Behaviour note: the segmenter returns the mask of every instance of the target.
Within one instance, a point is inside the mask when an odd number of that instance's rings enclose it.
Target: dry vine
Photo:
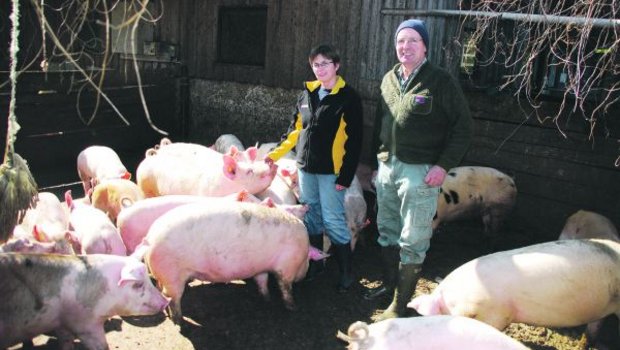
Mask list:
[[[161,14],[153,14],[147,9],[150,0],[30,0],[31,5],[40,24],[42,44],[32,60],[19,70],[24,72],[37,60],[43,72],[51,71],[51,65],[61,65],[55,69],[72,72],[68,78],[70,82],[70,90],[77,91],[76,109],[79,117],[85,125],[91,125],[99,109],[100,99],[104,99],[112,108],[125,125],[130,123],[103,90],[106,73],[113,60],[111,38],[112,28],[128,36],[124,41],[136,43],[136,30],[141,22],[156,22],[163,13],[163,5],[160,1]],[[142,88],[139,68],[135,56],[136,48],[132,46],[133,66],[134,70],[126,73],[135,73],[144,113],[149,124],[158,133],[168,135],[152,123]],[[82,110],[80,106],[81,94],[89,89],[95,90],[97,99],[90,116],[86,118],[82,116]],[[124,16],[120,24],[114,27],[111,23],[112,11],[118,7],[124,7]],[[131,29],[121,31],[124,27]]]
[[[481,43],[493,43],[491,47],[477,52],[478,63],[484,65],[499,65],[506,69],[500,89],[511,88],[519,96],[524,96],[534,109],[536,116],[541,123],[551,118],[561,133],[566,137],[560,121],[568,115],[580,115],[589,125],[589,139],[593,140],[596,123],[612,116],[610,108],[620,100],[620,81],[617,77],[620,72],[619,48],[620,44],[620,0],[575,0],[569,1],[547,0],[475,0],[460,2],[461,10],[471,10],[473,14],[464,23],[474,23],[474,28],[471,38],[479,48]],[[545,115],[541,108],[542,94],[551,82],[540,76],[541,62],[546,65],[542,69],[554,68],[563,74],[564,87],[559,108],[553,115]],[[514,21],[508,20],[503,14],[528,15]]]

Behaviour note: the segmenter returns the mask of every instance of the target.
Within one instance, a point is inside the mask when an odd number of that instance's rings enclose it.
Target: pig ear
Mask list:
[[[122,267],[120,278],[118,282],[118,286],[122,286],[124,284],[129,282],[142,281],[146,275],[146,266],[134,258],[130,258],[128,263]]]
[[[72,192],[71,190],[67,190],[64,195],[66,204],[70,208],[68,209],[73,209],[73,203]]]
[[[44,231],[40,225],[35,224],[33,227],[33,231],[32,234],[36,241],[43,242],[49,242],[51,241]]]
[[[272,198],[268,197],[264,199],[260,204],[267,207],[273,208],[275,207],[275,203]]]
[[[253,147],[250,147],[245,151],[248,156],[249,160],[253,162],[254,161],[256,160],[258,154],[258,150],[256,147],[252,146]]]
[[[81,243],[73,231],[67,231],[65,234],[65,239],[70,243],[73,248],[73,249],[76,254],[80,254],[81,250]]]
[[[233,145],[232,144],[229,148],[228,152],[226,154],[230,155],[230,156],[234,157],[240,153],[237,147]]]
[[[237,167],[237,163],[231,155],[225,154],[223,156],[223,162],[224,164],[223,171],[227,179],[234,180],[236,176]]]

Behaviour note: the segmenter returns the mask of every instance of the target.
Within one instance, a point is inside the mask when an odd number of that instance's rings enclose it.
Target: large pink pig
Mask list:
[[[413,350],[448,349],[477,350],[524,350],[529,349],[511,337],[484,323],[467,317],[438,315],[437,316],[402,318],[389,319],[369,325],[359,321],[350,325],[347,336],[339,331],[337,337],[349,343],[348,350],[400,350],[404,349]]]
[[[154,221],[165,213],[179,206],[205,200],[211,200],[212,197],[197,196],[191,195],[168,195],[156,197],[148,198],[136,203],[120,212],[117,221],[117,225],[119,232],[127,250],[127,254],[132,254],[136,248],[143,240]]]
[[[450,273],[430,294],[416,297],[408,305],[423,315],[445,314],[466,316],[482,321],[502,330],[511,323],[516,322],[545,327],[569,327],[582,325],[612,314],[620,315],[620,243],[608,240],[566,240],[541,243],[517,249],[490,254],[465,263]]]
[[[47,332],[56,332],[60,350],[73,348],[74,339],[78,339],[86,349],[109,349],[105,336],[104,321],[113,316],[148,315],[155,314],[163,310],[168,302],[150,281],[145,265],[132,258],[107,255],[97,255],[79,256],[38,254],[23,254],[9,253],[0,255],[0,294],[4,297],[0,306],[0,348],[3,349]]]
[[[442,223],[461,219],[481,217],[484,225],[485,232],[496,232],[511,211],[516,202],[517,189],[514,180],[509,176],[494,168],[474,166],[464,166],[450,169],[440,190],[436,215],[431,226],[435,229]]]
[[[107,179],[113,179],[117,178],[130,179],[131,175],[123,164],[118,155],[114,150],[106,146],[90,146],[80,152],[77,158],[77,169],[79,177],[83,183],[84,193],[88,194],[90,189],[100,182]]]
[[[167,212],[154,222],[145,240],[148,247],[144,258],[152,273],[167,296],[171,297],[171,318],[178,325],[182,320],[181,299],[187,281],[193,278],[215,282],[226,282],[254,277],[261,293],[265,298],[269,298],[268,285],[268,277],[270,272],[276,276],[286,307],[290,309],[294,308],[292,284],[305,276],[308,266],[309,243],[306,229],[302,221],[295,217],[278,209],[252,203],[222,201],[218,207],[200,202],[178,207]]]
[[[68,232],[73,242],[74,250],[83,254],[100,254],[126,255],[126,249],[117,228],[107,215],[102,211],[89,205],[73,203],[70,190],[65,193],[66,202],[70,209],[70,231]]]
[[[154,155],[146,157],[139,165],[137,169],[137,183],[143,191],[146,197],[175,194],[184,194],[210,196],[223,196],[246,190],[253,194],[263,191],[270,185],[276,173],[277,166],[270,166],[264,162],[253,159],[237,158],[228,154],[221,154],[206,147],[194,153],[187,155],[163,151],[172,147],[180,147],[177,142],[163,147]]]

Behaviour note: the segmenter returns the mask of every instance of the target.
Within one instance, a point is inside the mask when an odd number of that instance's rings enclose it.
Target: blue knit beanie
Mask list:
[[[416,19],[409,19],[402,22],[398,27],[394,35],[395,41],[398,34],[402,29],[406,28],[410,28],[416,31],[421,37],[426,47],[428,48],[429,41],[429,37],[424,21]]]

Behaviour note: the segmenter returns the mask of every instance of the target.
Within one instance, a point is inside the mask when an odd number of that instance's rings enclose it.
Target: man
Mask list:
[[[378,169],[375,181],[378,207],[377,219],[384,277],[384,286],[366,292],[365,297],[372,300],[393,291],[393,302],[376,321],[404,316],[406,305],[413,295],[432,236],[432,221],[436,211],[439,191],[448,170],[460,163],[471,141],[472,122],[467,102],[457,81],[446,71],[429,62],[426,57],[429,36],[423,21],[411,18],[401,23],[395,33],[395,46],[399,63],[385,75],[382,81],[373,140],[373,148],[377,153]]]

